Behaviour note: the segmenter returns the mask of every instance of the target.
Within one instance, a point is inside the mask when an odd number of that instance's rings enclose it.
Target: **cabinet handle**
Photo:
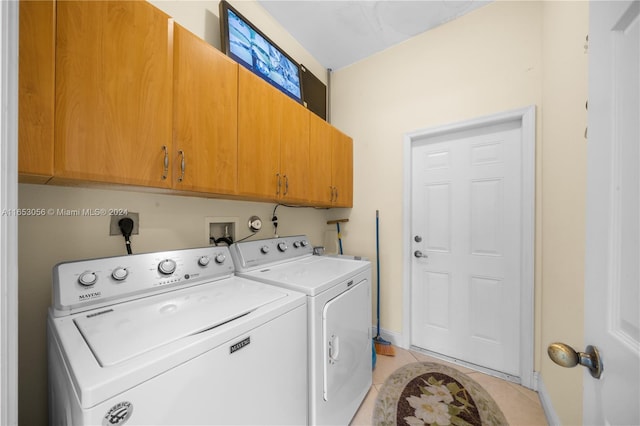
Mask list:
[[[334,187],[332,186],[330,186],[331,195],[330,198],[330,202],[333,202],[334,200]]]
[[[281,184],[281,180],[280,173],[276,173],[277,181],[276,195],[280,195]]]
[[[334,187],[335,191],[335,202],[339,201],[338,200],[339,195],[338,190],[338,188],[336,187]]]
[[[289,186],[288,179],[287,175],[284,175],[285,184],[285,188],[284,193],[283,195],[287,195],[288,193],[288,188]]]
[[[185,154],[183,150],[179,150],[178,152],[181,157],[181,175],[178,179],[178,182],[182,182],[184,178],[185,172],[185,167],[186,169],[185,162]]]
[[[166,180],[168,176],[169,164],[169,156],[168,149],[166,145],[163,145],[162,149],[164,152],[163,169],[163,173],[161,177],[162,180]]]

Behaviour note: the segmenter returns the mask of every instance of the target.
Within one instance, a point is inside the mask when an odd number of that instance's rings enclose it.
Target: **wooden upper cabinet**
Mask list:
[[[309,200],[314,203],[320,206],[331,206],[334,192],[332,182],[332,174],[331,170],[332,164],[332,127],[325,121],[312,112],[308,112],[310,123],[310,137],[309,152],[310,164],[313,166],[311,170],[311,176],[309,179]]]
[[[280,201],[299,204],[309,201],[309,111],[300,104],[285,96],[283,100],[283,111],[281,120],[280,163],[280,171],[282,186],[280,193]]]
[[[227,57],[203,40],[176,24],[174,28],[174,120],[173,171],[174,188],[188,190],[221,194],[235,194],[237,189],[237,155],[238,101],[237,95],[238,85],[238,64]]]
[[[276,89],[243,67],[238,67],[238,194],[255,200],[271,201],[277,199],[279,193],[283,190],[280,172],[280,147],[281,121],[284,95]]]
[[[353,203],[353,139],[332,127],[332,179],[334,190],[333,205],[337,207],[352,207]]]
[[[142,1],[61,1],[57,3],[56,80],[55,175],[62,178],[148,186],[167,187],[171,185],[170,171],[166,170],[166,153],[171,152],[172,132],[172,92],[173,68],[172,43],[173,21],[165,14],[147,2]]]
[[[353,143],[352,139],[314,114],[310,112],[310,164],[312,165],[309,190],[310,200],[314,205],[332,207],[352,207],[353,201]]]
[[[18,167],[20,180],[24,182],[43,183],[53,176],[54,166],[54,147],[55,63],[55,4],[54,0],[34,1],[23,1],[19,4],[19,85],[18,89],[19,105],[18,119],[19,123],[18,135],[19,141],[19,162]]]

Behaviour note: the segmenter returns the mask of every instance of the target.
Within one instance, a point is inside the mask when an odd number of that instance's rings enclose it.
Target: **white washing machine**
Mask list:
[[[237,277],[228,247],[211,247],[60,263],[53,270],[53,304],[48,315],[48,333],[50,425],[183,425],[244,424],[301,425],[307,422],[308,411],[307,346],[307,308],[304,294]]]
[[[290,290],[300,291],[307,295],[309,326],[309,423],[313,425],[348,425],[372,385],[371,289],[371,266],[369,262],[343,258],[313,255],[313,250],[306,236],[287,237],[236,243],[231,248],[237,275]]]

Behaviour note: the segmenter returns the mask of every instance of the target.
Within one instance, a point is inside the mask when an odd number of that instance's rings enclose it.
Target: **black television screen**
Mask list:
[[[302,103],[301,73],[299,65],[281,49],[224,0],[222,0],[219,7],[222,48],[226,54],[298,102]]]

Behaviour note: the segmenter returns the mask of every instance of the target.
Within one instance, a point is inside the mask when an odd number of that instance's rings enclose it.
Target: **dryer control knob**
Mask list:
[[[97,281],[97,276],[95,272],[90,271],[86,271],[81,274],[78,279],[79,284],[83,286],[90,286],[94,285]]]
[[[269,247],[265,245],[266,246],[262,246],[260,250],[262,252],[260,253],[267,254],[269,251]]]
[[[293,244],[294,248],[297,248],[301,247],[301,242],[299,241],[295,241]]]
[[[112,278],[116,280],[117,281],[122,281],[127,278],[128,274],[128,272],[126,268],[120,267],[116,267],[112,272]]]
[[[301,240],[301,243],[302,247],[306,247],[308,245],[308,241],[306,240]]]
[[[166,275],[171,275],[176,269],[176,263],[174,260],[170,259],[166,259],[161,261],[158,265],[158,270],[161,274]]]
[[[277,247],[280,252],[285,252],[288,248],[286,242],[281,242],[277,244]]]
[[[211,259],[207,256],[201,256],[198,260],[198,265],[202,266],[206,266],[209,264],[210,260]]]
[[[215,256],[215,262],[218,264],[222,264],[226,260],[226,256],[224,254],[220,253]]]

